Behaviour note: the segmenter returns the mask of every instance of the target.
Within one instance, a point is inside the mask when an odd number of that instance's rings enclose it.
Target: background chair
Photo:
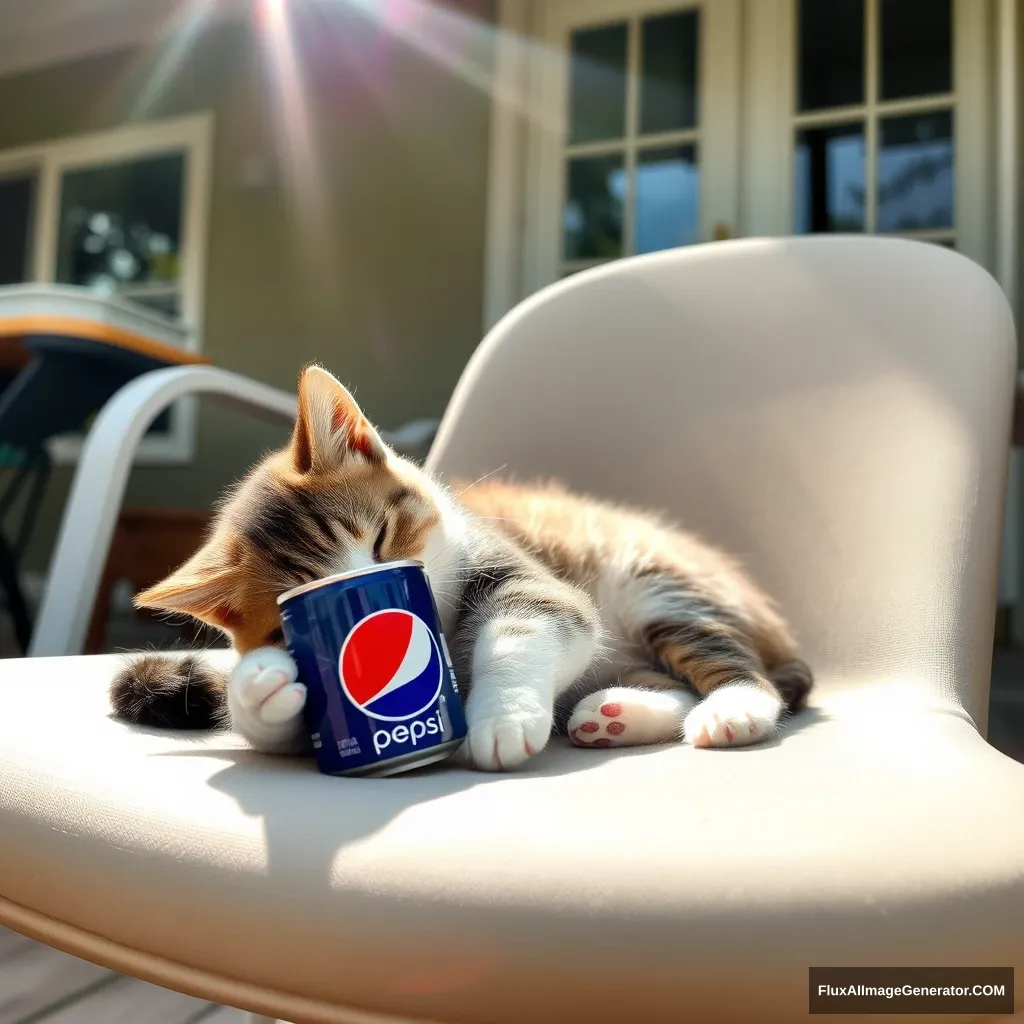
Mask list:
[[[46,448],[37,443],[25,447],[0,441],[0,500],[0,593],[3,597],[0,608],[5,608],[11,619],[16,643],[24,654],[28,651],[32,627],[29,608],[21,587],[18,572],[21,560],[27,547],[51,471],[51,461]]]
[[[47,446],[56,436],[81,430],[113,394],[128,381],[157,367],[208,362],[203,357],[184,350],[189,330],[121,298],[97,295],[82,287],[32,284],[0,286],[0,588],[13,624],[15,639],[23,654],[28,651],[32,629],[30,612],[19,582],[19,566],[34,526],[52,467]],[[91,542],[85,534],[81,543]]]
[[[431,1020],[507,1024],[529,1021],[793,1020],[806,1015],[809,965],[1024,965],[1024,768],[985,744],[984,727],[1015,363],[1013,325],[1002,292],[982,269],[941,247],[895,240],[822,238],[723,243],[626,260],[567,280],[526,301],[491,332],[463,374],[428,460],[433,469],[454,474],[558,475],[579,489],[665,510],[739,555],[792,616],[820,682],[814,706],[771,745],[719,753],[681,747],[580,752],[555,741],[524,773],[500,778],[444,768],[386,781],[321,778],[309,763],[256,756],[227,734],[198,739],[129,729],[107,719],[105,688],[116,662],[110,658],[26,659],[0,678],[0,836],[0,922],[86,958],[197,995],[294,1021]],[[105,468],[115,503],[124,484],[109,446],[115,426],[130,446],[164,405],[191,388],[288,414],[288,396],[255,393],[251,382],[200,368],[160,372],[126,387],[96,424],[78,476]],[[105,551],[103,500],[79,481],[66,514],[82,516]],[[63,582],[95,587],[92,564],[57,554]],[[56,619],[39,627],[52,651],[62,641]]]

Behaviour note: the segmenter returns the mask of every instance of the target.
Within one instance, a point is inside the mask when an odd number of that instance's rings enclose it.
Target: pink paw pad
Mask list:
[[[626,723],[614,720],[602,725],[598,722],[591,720],[586,720],[572,730],[571,738],[576,745],[580,746],[604,748],[614,746],[615,742],[609,737],[619,737],[626,729]],[[616,714],[621,713],[621,706],[612,704]],[[606,714],[605,709],[608,705],[601,707],[601,713]]]
[[[621,715],[622,709],[620,704],[616,703],[606,703],[601,705],[600,712],[604,717],[611,718],[615,718]]]

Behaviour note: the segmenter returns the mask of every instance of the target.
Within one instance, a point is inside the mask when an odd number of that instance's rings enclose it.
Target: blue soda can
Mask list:
[[[308,692],[304,714],[320,772],[335,775],[379,777],[399,773],[451,756],[468,732],[452,665],[434,599],[422,562],[395,561],[326,578],[289,590],[278,598],[284,638]]]

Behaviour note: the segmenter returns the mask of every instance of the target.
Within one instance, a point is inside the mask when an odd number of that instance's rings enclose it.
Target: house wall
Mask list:
[[[144,114],[149,119],[212,109],[216,117],[203,350],[215,364],[290,390],[304,361],[319,359],[354,387],[368,414],[385,427],[441,413],[464,364],[481,336],[489,105],[487,93],[466,80],[485,80],[489,70],[493,0],[460,0],[461,18],[445,26],[446,50],[464,74],[453,73],[342,6],[332,33],[323,23],[300,37],[300,56],[324,196],[304,187],[304,222],[288,202],[288,167],[309,168],[293,145],[296,119],[290,118],[283,134],[275,134],[275,84],[262,59],[256,35],[245,24],[221,25],[203,35]],[[128,121],[159,61],[156,48],[110,54],[0,80],[0,149],[113,127]],[[196,458],[187,466],[136,468],[125,499],[133,506],[205,507],[267,447],[282,442],[285,432],[207,405],[200,409]],[[57,469],[26,565],[32,570],[46,567],[72,473]]]

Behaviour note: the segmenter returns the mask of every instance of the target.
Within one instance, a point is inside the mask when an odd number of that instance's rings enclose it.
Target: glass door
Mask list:
[[[985,5],[969,0],[790,0],[786,19],[791,28],[785,73],[789,152],[777,158],[790,167],[789,193],[780,208],[789,211],[779,233],[860,232],[899,235],[955,248],[986,266],[992,266],[991,141],[989,129],[990,28]]]
[[[524,278],[530,291],[561,277],[615,259],[728,236],[736,231],[738,164],[740,9],[735,0],[706,0],[702,3],[649,4],[616,0],[549,4],[542,36],[558,57],[545,58],[535,110],[544,111],[545,123],[535,127],[531,163],[537,168],[528,199]]]
[[[798,75],[794,173],[794,228],[796,232],[845,230],[904,234],[955,245],[953,20],[951,0],[802,0],[799,6]]]

